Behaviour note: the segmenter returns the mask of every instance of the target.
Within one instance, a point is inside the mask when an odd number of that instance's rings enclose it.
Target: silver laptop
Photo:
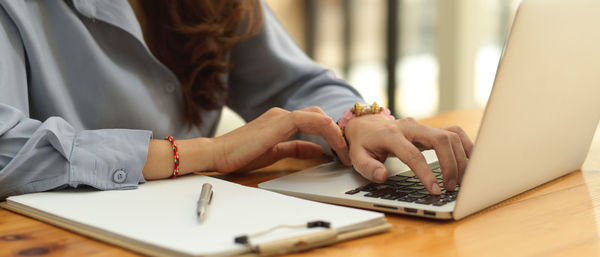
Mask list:
[[[445,192],[440,196],[429,196],[407,168],[395,158],[389,158],[386,162],[392,174],[384,184],[373,184],[351,169],[332,162],[259,184],[261,188],[312,200],[388,212],[420,216],[438,219],[460,219],[499,202],[580,168],[585,159],[600,116],[600,11],[600,1],[590,0],[524,0],[519,7],[499,65],[494,84],[465,174],[458,192]],[[434,152],[424,152],[434,171],[439,173]]]

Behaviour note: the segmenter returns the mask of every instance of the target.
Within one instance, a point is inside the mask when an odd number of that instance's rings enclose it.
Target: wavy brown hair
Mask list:
[[[225,104],[227,93],[227,88],[221,76],[232,69],[232,65],[226,59],[234,43],[252,36],[259,32],[262,20],[259,2],[255,0],[166,0],[156,1],[140,0],[146,19],[147,32],[144,36],[152,53],[178,77],[183,95],[184,119],[189,125],[200,125],[202,121],[199,109],[212,110],[220,108]]]

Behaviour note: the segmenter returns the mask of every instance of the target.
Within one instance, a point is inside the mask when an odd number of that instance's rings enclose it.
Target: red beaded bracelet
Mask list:
[[[174,167],[173,172],[171,176],[171,178],[174,178],[178,176],[179,174],[179,158],[178,149],[174,139],[172,136],[166,136],[165,139],[169,141],[171,144],[172,148],[174,152]]]

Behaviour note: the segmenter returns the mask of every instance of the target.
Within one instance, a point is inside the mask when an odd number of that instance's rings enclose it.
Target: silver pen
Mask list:
[[[213,195],[212,185],[208,183],[204,183],[201,191],[200,196],[197,202],[197,217],[199,222],[202,222],[204,217],[206,216],[207,208],[208,210],[208,205],[211,203]]]

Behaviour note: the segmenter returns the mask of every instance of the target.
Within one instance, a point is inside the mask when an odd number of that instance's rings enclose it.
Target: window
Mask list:
[[[425,118],[444,111],[484,106],[490,93],[497,66],[511,22],[517,7],[518,0],[452,0],[267,0],[268,4],[295,41],[317,62],[332,70],[340,77],[350,82],[368,102],[376,101],[393,109],[403,117]],[[398,52],[393,67],[389,68],[386,61],[390,50],[388,39],[394,35],[398,38],[394,47]],[[236,126],[241,123],[230,120],[231,113],[227,110],[223,120]],[[395,82],[390,86],[387,74],[392,68],[395,74]],[[389,106],[389,86],[393,88],[395,105]],[[395,30],[388,31],[392,15],[396,15]]]

